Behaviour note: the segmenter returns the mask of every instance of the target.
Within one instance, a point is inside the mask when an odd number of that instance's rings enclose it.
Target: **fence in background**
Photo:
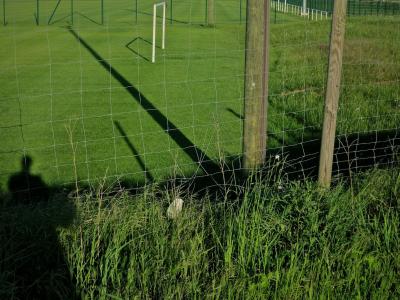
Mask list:
[[[347,14],[351,16],[374,15],[388,16],[393,15],[400,15],[400,1],[363,0],[348,0],[347,3]],[[327,11],[332,14],[333,8],[333,1],[329,0],[306,0],[306,8]],[[298,6],[303,6],[303,0],[287,0],[287,3]]]
[[[275,0],[271,2],[271,8],[277,12],[290,14],[304,17],[308,19],[317,21],[320,20],[326,20],[330,14],[328,11],[320,10],[312,8],[305,8],[302,6],[291,4],[284,1],[279,0]]]
[[[71,0],[59,0],[55,1],[41,0],[20,1],[20,9],[27,10],[31,10],[30,18],[35,25],[44,24],[52,24],[54,17],[60,6],[68,6],[70,23],[74,24],[74,15],[79,12],[80,3],[90,3],[92,10],[99,13],[94,17],[99,24],[104,24],[106,18],[110,9],[110,3],[106,0],[86,0],[81,1]],[[321,18],[321,12],[323,16],[332,14],[333,8],[333,0],[309,0],[305,1],[306,11],[302,13],[304,2],[303,0],[272,0],[272,5],[278,12],[282,12],[306,16],[313,20],[317,20]],[[400,1],[362,0],[348,0],[347,13],[350,16],[391,16],[400,15]],[[243,23],[246,18],[246,0],[226,0],[228,1],[219,2],[215,11],[216,12],[210,16],[218,18],[219,23],[234,22]],[[208,24],[210,11],[213,10],[215,0],[201,0],[196,2],[196,6],[201,7],[198,11],[202,16],[191,22]],[[142,0],[126,1],[125,9],[130,9],[136,24],[141,16],[140,8],[149,4]],[[10,0],[1,0],[2,20],[3,25],[7,24],[10,7],[15,6],[16,3]],[[168,0],[167,2],[170,20],[173,24],[175,5],[180,6],[190,3],[188,0],[176,2],[178,0]],[[220,18],[221,3],[232,12],[228,19]],[[9,17],[14,18],[11,14]],[[282,8],[286,6],[286,10]],[[117,3],[122,1],[117,0]]]

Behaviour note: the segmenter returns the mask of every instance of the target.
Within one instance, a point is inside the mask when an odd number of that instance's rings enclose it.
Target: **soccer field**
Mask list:
[[[71,1],[62,0],[53,17],[48,21],[58,1],[40,1],[39,27],[35,25],[36,1],[6,1],[6,26],[0,26],[0,187],[6,191],[8,178],[21,169],[20,162],[24,156],[33,158],[32,173],[41,175],[47,185],[69,184],[77,178],[80,182],[94,184],[105,177],[110,181],[127,179],[136,182],[202,173],[197,162],[211,160],[216,162],[240,156],[242,143],[243,94],[245,39],[244,7],[240,23],[239,1],[217,1],[215,27],[205,26],[205,1],[173,1],[172,23],[169,6],[167,10],[166,50],[161,50],[161,34],[157,35],[156,64],[151,64],[152,2],[139,1],[137,11],[134,1],[105,1],[103,26],[100,1],[75,1],[71,18]],[[271,12],[271,44],[268,125],[269,149],[278,149],[283,146],[299,144],[319,138],[321,129],[330,27],[330,20],[313,22],[298,16]],[[343,75],[337,134],[360,134],[392,130],[398,132],[400,105],[400,18],[369,16],[349,18],[347,27]],[[161,18],[158,18],[158,34],[161,29]]]

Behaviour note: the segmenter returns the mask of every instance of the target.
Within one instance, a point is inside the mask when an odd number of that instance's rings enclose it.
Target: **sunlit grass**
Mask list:
[[[122,176],[138,182],[144,182],[143,164],[150,175],[157,180],[176,175],[189,177],[198,167],[185,151],[188,145],[173,139],[167,129],[156,122],[153,115],[128,93],[123,84],[110,74],[82,44],[67,30],[69,7],[64,1],[57,12],[56,23],[48,26],[46,21],[54,3],[42,0],[41,26],[35,26],[32,15],[35,6],[22,2],[8,3],[7,13],[9,24],[0,28],[0,37],[3,42],[0,50],[1,160],[0,183],[5,191],[8,177],[18,171],[21,157],[29,154],[33,159],[33,172],[42,175],[48,184],[70,183],[76,179],[67,127],[73,127],[73,141],[76,145],[75,157],[79,182],[95,184],[106,175],[112,181]],[[130,2],[121,0],[106,5],[104,26],[98,25],[86,17],[96,20],[100,17],[99,3],[91,1],[76,2],[73,29],[94,51],[146,97],[163,116],[175,125],[185,137],[211,159],[218,160],[222,155],[226,157],[240,156],[242,141],[243,94],[245,23],[239,24],[236,2],[230,2],[217,8],[219,22],[215,28],[202,27],[204,8],[200,2],[190,1],[174,4],[174,24],[167,26],[167,50],[157,49],[157,64],[150,64],[151,47],[146,41],[151,41],[151,4],[139,2],[138,25]],[[287,145],[297,144],[320,137],[327,65],[330,20],[313,22],[297,16],[277,13],[277,23],[271,23],[270,93],[268,118],[269,148],[278,148]],[[344,65],[337,134],[365,133],[399,128],[399,60],[400,22],[395,17],[349,17],[347,24]]]

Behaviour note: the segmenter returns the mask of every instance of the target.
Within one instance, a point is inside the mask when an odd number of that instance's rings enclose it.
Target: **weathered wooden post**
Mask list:
[[[267,117],[268,95],[269,43],[270,9],[270,0],[247,0],[246,44],[245,73],[245,98],[244,109],[245,117],[244,121],[243,152],[243,160],[245,173],[247,174],[261,166],[265,160],[267,136]]]
[[[337,112],[340,93],[340,87],[342,66],[343,50],[345,31],[345,27],[347,4],[347,0],[336,0],[334,4],[330,42],[330,48],[328,74],[324,112],[324,118],[322,135],[319,170],[319,179],[318,179],[320,186],[328,188],[331,183],[333,158],[336,127]]]
[[[215,5],[214,0],[206,0],[207,2],[207,25],[213,27],[211,26],[215,26]]]
[[[239,22],[241,25],[242,21],[242,0],[239,0]]]

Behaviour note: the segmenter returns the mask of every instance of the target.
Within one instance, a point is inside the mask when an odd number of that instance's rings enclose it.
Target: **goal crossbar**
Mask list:
[[[162,49],[165,49],[165,39],[166,19],[166,2],[162,2],[154,4],[153,9],[153,34],[152,53],[152,63],[156,62],[155,61],[156,41],[156,34],[157,16],[157,8],[161,6],[162,6],[163,10],[162,25]]]

